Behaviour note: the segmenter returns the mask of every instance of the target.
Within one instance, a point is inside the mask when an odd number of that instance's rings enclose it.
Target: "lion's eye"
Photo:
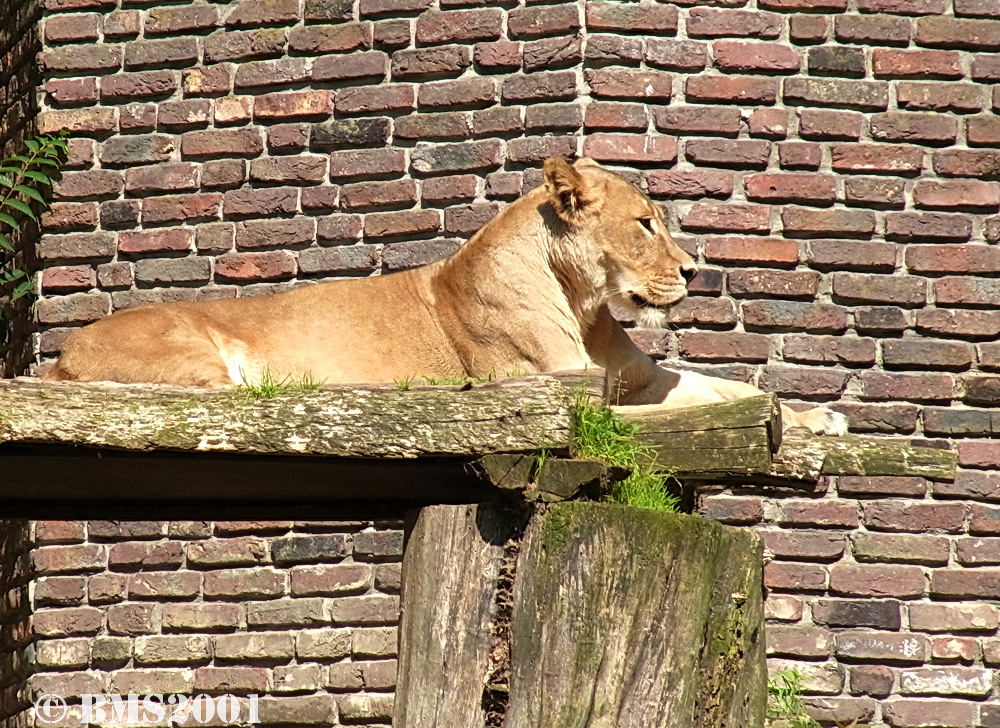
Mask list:
[[[653,226],[651,217],[642,217],[638,218],[638,222],[651,234],[653,234]]]

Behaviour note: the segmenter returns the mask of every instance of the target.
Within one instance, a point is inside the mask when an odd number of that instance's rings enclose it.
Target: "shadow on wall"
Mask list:
[[[0,96],[0,156],[5,157],[20,152],[25,139],[34,136],[38,107],[37,91],[41,76],[36,58],[41,49],[39,26],[43,4],[38,0],[0,0],[0,89],[5,90]],[[7,285],[0,289],[0,376],[10,377],[24,372],[33,359],[31,336],[34,330],[30,296],[11,303]],[[38,234],[37,226],[30,224],[24,226],[12,242],[19,251],[14,266],[32,275],[38,268],[34,249]]]

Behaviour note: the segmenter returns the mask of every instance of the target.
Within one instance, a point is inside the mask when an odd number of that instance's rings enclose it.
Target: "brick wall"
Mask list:
[[[853,431],[957,440],[963,468],[955,484],[841,478],[815,494],[786,498],[771,491],[730,491],[706,499],[706,512],[728,522],[760,524],[776,557],[768,569],[774,666],[795,662],[814,679],[809,689],[838,709],[897,726],[919,726],[929,714],[942,726],[1000,726],[992,669],[1000,666],[996,607],[1000,586],[1000,449],[991,439],[1000,427],[992,408],[1000,399],[1000,283],[1000,119],[1000,7],[995,0],[735,0],[616,3],[482,3],[477,0],[248,0],[227,4],[153,5],[107,0],[46,0],[42,129],[73,128],[72,166],[61,183],[38,251],[46,266],[37,313],[39,357],[54,356],[67,330],[118,309],[152,301],[247,295],[338,276],[388,272],[441,257],[537,180],[539,163],[549,154],[588,154],[627,173],[669,208],[672,230],[703,266],[688,300],[674,309],[672,331],[633,331],[636,340],[653,355],[757,383],[790,399],[830,402],[849,416]]]
[[[32,629],[34,673],[30,677],[30,700],[51,692],[72,699],[86,693],[258,694],[260,723],[390,725],[395,681],[402,533],[400,520],[372,522],[203,521],[34,521]],[[79,706],[60,725],[80,725]],[[10,657],[5,655],[3,675],[9,683]],[[0,614],[5,636],[11,618]],[[14,616],[24,613],[25,601]]]
[[[27,713],[30,703],[25,686],[30,671],[31,651],[30,622],[31,614],[30,591],[30,531],[28,522],[23,520],[0,520],[0,592],[4,597],[0,604],[0,699],[0,724],[5,728],[12,728],[27,725]]]
[[[33,135],[39,103],[36,91],[39,83],[40,73],[35,59],[41,48],[41,41],[38,26],[42,11],[40,0],[0,0],[0,89],[0,158],[21,152],[23,140]],[[27,367],[34,358],[30,305],[26,299],[10,304],[7,290],[0,285],[0,306],[9,325],[0,325],[0,376],[11,376]],[[18,251],[15,266],[29,272],[35,272],[37,265],[34,246],[38,232],[36,226],[28,224],[24,227],[22,235],[13,236],[13,242]]]

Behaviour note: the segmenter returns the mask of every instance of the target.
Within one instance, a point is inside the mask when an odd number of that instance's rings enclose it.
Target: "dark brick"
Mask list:
[[[819,600],[813,604],[813,619],[816,623],[832,627],[868,628],[898,631],[901,627],[901,603],[894,600]]]

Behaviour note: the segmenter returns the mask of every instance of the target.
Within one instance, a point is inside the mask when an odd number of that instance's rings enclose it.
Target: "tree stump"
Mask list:
[[[608,728],[757,728],[762,725],[766,695],[761,575],[761,544],[757,534],[692,516],[658,513],[609,504],[566,502],[536,509],[522,532],[522,516],[487,506],[437,506],[423,509],[412,532],[403,566],[403,605],[395,728],[546,728],[568,726]]]

